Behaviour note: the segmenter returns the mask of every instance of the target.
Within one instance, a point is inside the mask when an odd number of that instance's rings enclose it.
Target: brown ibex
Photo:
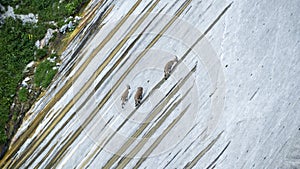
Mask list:
[[[123,109],[125,104],[128,100],[128,96],[130,87],[129,85],[126,85],[127,88],[126,89],[123,93],[121,97],[122,104],[121,102],[122,107]]]
[[[166,81],[169,77],[172,71],[174,64],[178,62],[178,58],[176,56],[176,58],[168,62],[167,63],[164,68],[164,78]]]
[[[135,105],[136,107],[140,105],[141,103],[143,92],[143,88],[142,87],[138,87],[136,93],[134,97],[135,103]]]

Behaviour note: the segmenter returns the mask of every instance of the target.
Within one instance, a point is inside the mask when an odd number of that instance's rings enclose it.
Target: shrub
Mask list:
[[[22,102],[26,102],[28,99],[28,95],[29,93],[27,89],[23,87],[19,90],[19,93],[18,97],[19,95],[19,100]]]
[[[6,142],[7,138],[6,134],[4,130],[0,130],[0,142],[2,143]]]
[[[55,65],[56,64],[49,61],[50,60],[46,60],[42,62],[37,66],[36,71],[34,75],[34,81],[36,86],[40,86],[44,88],[48,87],[48,86],[51,82],[52,78],[53,78],[57,71],[55,70],[53,70],[53,68]]]
[[[18,117],[18,113],[16,112],[14,112],[13,115],[12,119],[14,120],[12,121],[16,121]]]
[[[56,75],[57,71],[58,70],[54,70],[53,69],[49,70],[45,76],[44,80],[42,81],[41,85],[43,88],[47,88],[51,82],[54,76]]]
[[[38,60],[40,60],[44,58],[47,54],[47,51],[49,50],[45,49],[37,49],[36,52],[36,56]]]

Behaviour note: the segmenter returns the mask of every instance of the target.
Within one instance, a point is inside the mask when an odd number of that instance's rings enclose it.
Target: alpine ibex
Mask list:
[[[176,58],[168,62],[167,63],[164,68],[164,78],[166,81],[169,77],[172,71],[174,64],[175,63],[179,62],[178,61],[178,59],[176,56]]]
[[[135,105],[136,107],[140,105],[141,103],[143,92],[143,88],[142,87],[138,87],[136,93],[134,97],[135,101]]]
[[[128,96],[130,87],[129,85],[126,85],[127,88],[126,89],[123,93],[121,97],[122,104],[121,102],[122,107],[123,109],[125,104],[128,100]]]

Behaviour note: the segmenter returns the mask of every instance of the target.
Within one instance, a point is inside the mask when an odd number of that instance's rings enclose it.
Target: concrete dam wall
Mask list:
[[[61,57],[62,63],[57,76],[42,98],[30,109],[9,150],[1,162],[1,168],[210,168],[230,169],[235,168],[278,168],[283,169],[300,168],[300,13],[300,4],[298,0],[284,1],[275,0],[245,1],[157,0],[153,1],[139,0],[126,1],[116,0],[95,0],[90,2],[86,8],[82,21],[74,32],[72,40]],[[143,88],[140,105],[135,106],[135,96],[139,86]],[[173,60],[168,79],[164,77],[166,63]],[[122,107],[121,95],[127,90],[126,101]]]

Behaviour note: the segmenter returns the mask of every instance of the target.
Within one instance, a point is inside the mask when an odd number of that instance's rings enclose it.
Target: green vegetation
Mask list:
[[[50,60],[46,60],[42,62],[37,66],[36,71],[34,77],[34,81],[36,85],[36,86],[40,86],[44,88],[45,88],[51,83],[52,79],[55,75],[57,71],[52,68],[55,66],[55,63],[53,62],[48,61]]]
[[[43,59],[47,54],[48,50],[45,48],[43,49],[37,49],[36,52],[36,58],[39,60]]]
[[[28,90],[24,87],[22,87],[19,91],[19,100],[22,102],[26,102],[28,99],[28,94],[29,94]]]
[[[31,13],[38,14],[38,24],[29,23],[23,24],[20,19],[6,18],[3,25],[0,25],[0,75],[1,79],[0,84],[0,144],[7,142],[7,134],[5,131],[5,126],[9,120],[16,120],[19,113],[9,109],[17,95],[20,102],[27,102],[29,98],[29,94],[27,88],[21,88],[18,92],[19,84],[24,77],[23,71],[28,63],[34,60],[40,63],[37,67],[34,77],[35,86],[45,88],[50,84],[57,71],[52,69],[56,64],[44,59],[51,53],[48,48],[38,49],[35,46],[35,42],[43,38],[48,28],[59,28],[69,16],[79,12],[80,7],[88,0],[65,0],[61,3],[57,0],[1,0],[1,4],[6,7],[9,5],[13,7],[16,14],[26,14]],[[49,21],[53,21],[57,22],[57,26],[49,23]],[[8,116],[12,113],[12,117]]]
[[[13,115],[12,119],[15,121],[17,120],[18,113],[16,112],[14,112]]]
[[[61,2],[63,3],[59,3],[59,0],[2,0],[2,2],[1,2],[3,6],[7,6],[9,5],[15,8],[16,5],[20,6],[16,9],[14,9],[15,13],[22,14],[34,13],[34,14],[38,13],[39,17],[39,22],[55,21],[58,22],[62,20],[66,17],[74,14],[79,12],[80,8],[87,0],[65,0]]]
[[[10,105],[12,104],[18,85],[18,83],[22,80],[23,74],[22,72],[27,64],[32,60],[34,60],[34,52],[35,48],[34,46],[35,40],[39,37],[36,33],[36,29],[43,29],[31,26],[33,25],[25,24],[23,25],[20,20],[15,20],[11,18],[7,18],[4,25],[1,26],[0,37],[0,63],[1,61],[0,70],[0,75],[1,79],[0,84],[0,95],[2,96],[0,99],[0,143],[3,143],[6,139],[5,132],[4,128],[9,116],[10,110]],[[28,35],[34,35],[31,40]]]

